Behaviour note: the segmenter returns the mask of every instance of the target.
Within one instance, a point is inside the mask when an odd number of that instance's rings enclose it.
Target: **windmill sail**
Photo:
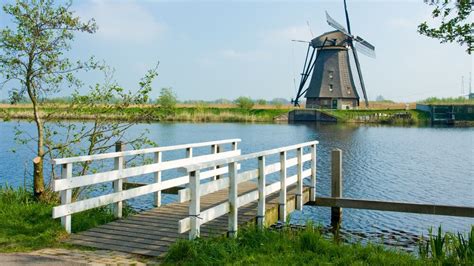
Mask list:
[[[326,13],[327,23],[331,26],[337,30],[338,30],[349,36],[351,36],[344,27],[332,18],[326,11]]]

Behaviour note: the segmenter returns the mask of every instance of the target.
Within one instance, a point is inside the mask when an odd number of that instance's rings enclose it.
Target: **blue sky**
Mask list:
[[[181,100],[197,99],[208,100],[220,98],[234,99],[240,96],[269,99],[280,97],[291,99],[295,93],[294,78],[298,84],[306,50],[305,44],[290,42],[291,39],[311,40],[311,34],[307,24],[308,20],[315,37],[332,29],[325,21],[326,10],[338,21],[345,25],[342,0],[323,1],[150,1],[121,1],[75,0],[73,10],[84,19],[95,18],[100,29],[93,35],[77,35],[70,56],[85,59],[91,55],[103,60],[116,69],[116,79],[122,86],[133,90],[141,76],[159,60],[159,76],[154,85],[153,98],[157,97],[161,87],[172,87]],[[421,36],[416,31],[417,24],[425,20],[430,20],[431,7],[419,0],[405,1],[348,1],[352,31],[376,46],[377,58],[373,59],[364,56],[360,58],[369,98],[373,99],[378,95],[397,101],[412,101],[432,96],[444,97],[461,95],[461,75],[466,77],[465,91],[469,74],[473,69],[473,59],[458,44],[441,44],[436,40]],[[79,76],[89,83],[96,81],[99,76],[90,73]],[[0,25],[9,24],[7,16],[1,13]],[[5,98],[8,94],[4,88],[0,93],[0,98]]]

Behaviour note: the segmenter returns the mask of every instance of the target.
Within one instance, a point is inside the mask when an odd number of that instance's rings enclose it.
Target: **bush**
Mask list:
[[[257,99],[257,104],[260,105],[266,105],[267,103],[268,102],[264,99],[259,99],[258,101]]]
[[[253,100],[251,98],[247,97],[241,96],[234,101],[240,109],[242,109],[249,110],[253,108],[254,104]]]
[[[174,113],[176,107],[177,101],[177,96],[173,91],[171,88],[162,88],[160,94],[160,95],[157,100],[157,104],[159,104],[161,109],[163,110],[165,114],[170,114]]]

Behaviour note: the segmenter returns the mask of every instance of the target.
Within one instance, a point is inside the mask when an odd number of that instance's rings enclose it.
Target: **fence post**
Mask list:
[[[232,142],[232,150],[234,150],[234,151],[238,149],[238,142]]]
[[[296,209],[301,211],[303,208],[303,164],[302,160],[303,154],[303,149],[298,147],[297,152],[297,177],[296,198]]]
[[[279,220],[283,222],[286,222],[286,218],[287,212],[286,207],[287,197],[287,193],[286,181],[287,177],[286,160],[286,151],[284,151],[280,153],[280,163],[281,167],[280,174],[280,183],[281,185],[279,197]]]
[[[213,154],[217,154],[219,152],[218,149],[218,145],[214,144],[215,145],[211,145],[211,153]],[[213,181],[217,180],[217,175],[215,175],[211,177],[210,180]],[[211,169],[215,170],[218,169],[218,166],[215,166]]]
[[[123,180],[120,176],[121,176],[121,171],[124,167],[124,156],[120,156],[115,158],[114,165],[114,169],[119,171],[119,177],[118,179],[113,182],[114,193],[115,192],[119,192],[123,190]],[[114,204],[114,213],[115,217],[120,218],[122,217],[122,208],[123,204],[122,201],[119,201]],[[123,142],[119,141],[118,140],[115,144],[115,148],[116,152],[119,152],[124,151],[124,146]]]
[[[266,187],[265,158],[264,156],[260,156],[259,158],[258,156],[258,195],[259,193],[258,202],[258,207],[257,220],[258,226],[261,230],[264,226],[265,222],[265,214],[266,208],[265,204],[266,198]]]
[[[238,223],[238,207],[237,202],[238,196],[237,173],[237,162],[232,162],[228,164],[229,174],[229,191],[228,198],[229,204],[228,227],[228,237],[234,237],[237,235]]]
[[[155,193],[154,194],[154,204],[156,207],[160,207],[161,205],[162,194],[160,190]],[[162,161],[162,153],[160,152],[156,152],[154,156],[154,163],[161,163]],[[161,183],[161,171],[157,171],[154,176],[154,182],[157,183]]]
[[[69,163],[67,164],[63,164],[61,167],[61,179],[73,178],[72,177],[72,165],[73,164]],[[63,205],[71,203],[72,199],[72,189],[68,189],[66,190],[61,191],[60,195],[61,201],[61,205]],[[71,215],[67,215],[63,217],[61,217],[61,223],[62,225],[68,233],[71,233]]]
[[[331,164],[332,166],[332,177],[331,196],[334,198],[341,198],[342,196],[342,151],[339,149],[334,149],[331,154],[332,160]],[[338,228],[340,224],[342,217],[342,208],[338,207],[331,207],[331,224],[334,228]]]
[[[191,200],[189,209],[190,223],[191,227],[189,235],[189,239],[192,240],[200,236],[200,223],[199,219],[200,211],[200,172],[201,171],[197,170],[189,173],[189,178],[190,176],[190,181],[189,185],[191,194]]]
[[[187,148],[186,149],[186,157],[189,158],[193,157],[193,148],[191,147]]]
[[[316,183],[317,161],[317,156],[316,152],[317,152],[316,146],[317,148],[316,144],[313,144],[311,147],[311,177],[310,196],[310,201],[315,202],[316,198]]]

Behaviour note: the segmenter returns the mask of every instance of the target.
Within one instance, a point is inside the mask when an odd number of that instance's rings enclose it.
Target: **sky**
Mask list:
[[[85,60],[93,55],[114,68],[116,81],[124,88],[136,91],[139,79],[159,62],[159,76],[153,85],[152,98],[157,98],[162,87],[172,87],[180,100],[210,100],[222,98],[234,99],[240,96],[246,96],[256,99],[291,98],[295,96],[306,53],[307,44],[292,42],[292,39],[308,40],[332,29],[326,22],[325,11],[345,26],[343,0],[311,1],[138,1],[75,0],[71,9],[84,20],[94,18],[100,28],[96,34],[78,34],[68,55],[73,58]],[[368,41],[376,47],[377,59],[359,55],[369,99],[374,99],[379,95],[394,101],[415,101],[432,96],[441,97],[456,97],[461,95],[462,89],[461,80],[464,75],[464,92],[468,91],[469,72],[473,72],[473,58],[459,44],[440,44],[438,40],[419,35],[416,26],[424,21],[431,21],[430,14],[433,8],[419,0],[378,1],[348,0],[352,32]],[[78,75],[87,85],[101,80],[99,74],[86,73]],[[9,18],[2,12],[0,16],[0,27],[12,26]],[[0,99],[8,97],[7,87],[0,91]],[[59,96],[69,95],[71,91],[63,91]],[[81,92],[88,91],[85,85]]]

